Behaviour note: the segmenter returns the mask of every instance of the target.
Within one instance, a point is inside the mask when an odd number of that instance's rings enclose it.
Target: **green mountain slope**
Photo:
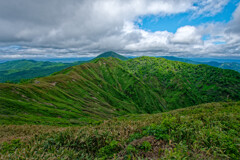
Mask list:
[[[27,79],[31,79],[33,78],[47,76],[55,72],[60,71],[71,66],[78,65],[84,62],[66,63],[60,63],[43,61],[25,60],[17,60],[15,61],[9,61],[4,63],[0,63],[0,83],[7,82],[5,81],[15,82],[19,82],[20,80]]]
[[[4,63],[0,63],[0,83],[9,82],[14,82],[14,83],[27,80],[38,77],[42,77],[50,75],[55,72],[61,71],[63,69],[67,68],[71,66],[78,65],[85,62],[81,61],[72,63],[61,63],[44,61],[24,60],[17,60],[15,61],[9,61]],[[229,62],[224,63],[214,62],[200,62],[192,61],[187,59],[174,57],[172,56],[165,56],[162,58],[165,58],[169,60],[176,61],[184,62],[192,64],[205,64],[216,67],[224,69],[231,69],[240,72],[240,65],[239,63]],[[99,55],[95,58],[103,58],[110,57],[117,58],[123,60],[128,60],[129,58],[120,55],[114,52],[110,51]]]
[[[240,98],[240,75],[238,72],[230,70],[225,70],[218,68],[213,67],[206,65],[195,65],[174,61],[170,61],[163,58],[145,57],[141,57],[130,60],[126,62],[126,66],[129,71],[135,75],[156,92],[164,98],[168,106],[166,107],[172,109],[181,108],[184,106],[189,106],[209,102],[216,101],[220,101],[230,99],[236,100]]]
[[[14,125],[6,126],[0,126],[0,159],[93,159],[239,159],[240,155],[240,102],[230,102],[228,103],[210,103],[164,113],[154,114],[132,115],[121,117],[106,121],[98,125],[93,126],[75,127],[57,127],[28,125],[18,126]]]
[[[117,58],[121,60],[128,60],[129,58],[123,56],[116,53],[112,51],[107,51],[109,52],[105,52],[96,57],[97,58],[105,58],[110,57]]]
[[[93,123],[99,120],[132,113],[149,113],[160,112],[173,109],[180,108],[207,102],[233,100],[240,100],[240,74],[234,71],[221,69],[204,65],[193,65],[185,63],[171,61],[161,58],[141,57],[126,61],[122,61],[114,58],[104,58],[96,59],[88,63],[68,68],[51,76],[33,80],[29,83],[25,84],[0,84],[0,124],[22,124],[26,123],[35,124],[68,125],[78,125],[88,123]]]

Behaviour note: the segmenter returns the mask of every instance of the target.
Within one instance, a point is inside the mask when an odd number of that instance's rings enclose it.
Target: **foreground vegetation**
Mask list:
[[[27,125],[13,126],[0,126],[0,151],[1,155],[0,159],[95,159],[145,159],[214,159],[238,159],[240,156],[240,102],[226,102],[222,103],[210,103],[163,113],[156,114],[130,115],[103,121],[97,125],[77,127],[68,127],[31,126]],[[39,127],[40,133],[33,134],[37,127]],[[28,136],[24,138],[22,135]]]

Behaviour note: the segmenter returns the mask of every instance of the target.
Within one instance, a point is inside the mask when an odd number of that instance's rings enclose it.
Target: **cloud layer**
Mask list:
[[[150,15],[165,16],[188,12],[192,13],[192,18],[203,16],[212,16],[220,12],[229,0],[130,0],[66,0],[34,0],[23,0],[19,1],[13,0],[0,0],[0,58],[35,57],[64,57],[93,56],[107,50],[113,50],[124,54],[139,55],[163,55],[186,56],[239,56],[240,30],[240,9],[239,5],[233,15],[233,19],[227,24],[207,24],[199,26],[183,26],[178,29],[176,33],[165,31],[150,32],[140,29],[135,25],[134,21],[140,21],[142,16]],[[210,35],[206,41],[202,39],[204,35]]]

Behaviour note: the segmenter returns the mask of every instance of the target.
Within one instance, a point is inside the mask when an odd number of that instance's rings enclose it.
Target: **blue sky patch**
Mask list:
[[[216,41],[214,42],[213,43],[213,44],[218,45],[226,44],[226,42],[222,41]]]
[[[183,26],[189,25],[193,26],[197,26],[202,24],[211,23],[215,23],[219,22],[221,23],[225,23],[229,22],[232,18],[232,15],[236,8],[238,3],[239,3],[239,0],[231,0],[223,9],[223,10],[214,16],[211,16],[207,17],[201,16],[194,18],[192,18],[192,13],[191,11],[183,13],[172,15],[167,15],[163,17],[153,15],[143,16],[145,17],[140,17],[141,21],[139,24],[139,22],[135,22],[136,25],[141,29],[142,29],[153,32],[158,31],[166,31],[175,33],[177,29]]]

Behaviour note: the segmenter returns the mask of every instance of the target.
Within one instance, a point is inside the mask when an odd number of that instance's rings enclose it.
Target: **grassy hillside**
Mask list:
[[[166,103],[166,108],[171,109],[181,108],[185,106],[190,106],[194,105],[208,102],[228,100],[232,99],[235,100],[239,100],[240,96],[240,75],[238,72],[230,70],[224,70],[219,68],[213,67],[206,65],[194,65],[186,63],[174,61],[167,60],[163,58],[144,57],[140,57],[128,61],[125,63],[126,69],[140,79],[147,85],[154,90],[154,92],[162,96]]]
[[[30,79],[47,76],[52,74],[52,73],[60,71],[66,68],[84,63],[84,61],[81,61],[72,63],[51,62],[45,61],[23,60],[18,60],[14,61],[8,61],[4,63],[0,63],[0,83],[9,82],[15,83],[22,82],[23,82]],[[199,62],[193,61],[186,59],[169,56],[165,56],[161,58],[165,58],[169,60],[176,61],[184,62],[192,64],[205,64],[216,67],[224,69],[229,69],[234,70],[240,72],[240,65],[239,63],[229,62],[224,63],[214,62]],[[128,58],[120,55],[114,52],[110,51],[101,54],[94,59],[102,58],[106,58],[109,57],[117,58],[124,61],[130,59]]]
[[[80,61],[72,63],[51,62],[45,61],[24,60],[16,60],[14,61],[8,61],[4,63],[0,63],[0,83],[9,82],[15,83],[18,82],[23,82],[27,80],[35,78],[40,77],[48,76],[55,72],[57,72],[69,67],[81,64],[89,61]],[[117,58],[121,60],[127,60],[128,58],[111,51],[109,51],[101,54],[94,59],[98,59],[96,58],[110,57]]]
[[[44,124],[57,124],[62,125],[91,123],[92,121],[130,113],[143,113],[156,111],[160,111],[164,109],[161,103],[161,97],[155,93],[147,86],[137,78],[122,68],[120,60],[110,58],[108,59],[98,59],[93,62],[69,68],[49,77],[41,78],[32,81],[32,83],[22,84],[0,84],[0,107],[1,119],[0,123],[6,123],[21,124],[25,123]]]
[[[155,114],[131,115],[126,116],[104,121],[97,125],[81,127],[65,127],[33,126],[26,125],[22,126],[8,125],[10,126],[0,126],[0,159],[95,159],[181,159],[238,159],[240,155],[240,102],[230,102],[226,103],[210,103],[164,113]]]
[[[84,62],[66,63],[60,63],[43,61],[25,60],[17,60],[15,61],[10,61],[2,63],[0,63],[0,83],[7,82],[19,82],[22,80],[32,79],[33,78],[47,76],[55,72],[60,71],[71,66],[78,65]]]
[[[155,113],[190,106],[207,102],[222,101],[240,100],[240,74],[234,71],[221,69],[204,65],[193,65],[185,63],[171,61],[161,58],[142,57],[126,61],[122,61],[114,58],[106,58],[96,59],[91,62],[65,69],[51,76],[32,80],[32,81],[25,84],[0,84],[0,124],[25,124],[74,125],[95,124],[100,120],[128,114],[143,113]]]

